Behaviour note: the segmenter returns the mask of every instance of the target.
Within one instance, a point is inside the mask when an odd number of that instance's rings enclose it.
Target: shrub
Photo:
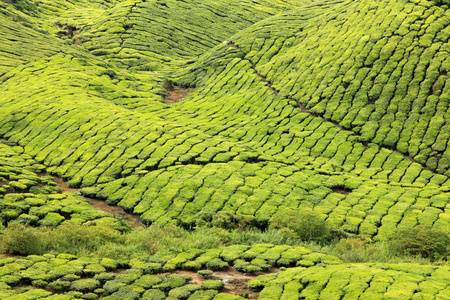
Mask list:
[[[228,267],[228,263],[222,261],[222,260],[218,258],[214,258],[210,260],[206,263],[206,268],[207,268],[214,271],[222,270],[227,267]]]
[[[299,239],[303,241],[307,241],[316,242],[322,244],[330,241],[332,237],[330,228],[326,221],[325,221],[315,212],[309,209],[306,209],[301,211],[291,211],[284,214],[280,214],[274,217],[270,225],[270,228],[281,230],[285,236]]]
[[[209,300],[214,298],[218,293],[216,290],[198,290],[189,297],[188,300]]]
[[[65,223],[57,228],[53,233],[54,237],[54,242],[57,243],[57,247],[68,250],[66,252],[73,251],[73,249],[84,249],[91,251],[98,249],[102,245],[107,244],[110,242],[117,242],[122,239],[121,234],[110,226],[87,226]]]
[[[202,276],[203,277],[207,277],[213,274],[213,271],[211,270],[200,270],[196,273]]]
[[[65,291],[69,289],[71,285],[71,282],[69,281],[56,280],[56,281],[51,282],[48,287],[52,290],[56,292],[61,292]]]
[[[94,279],[81,279],[72,282],[71,287],[74,290],[82,292],[89,292],[94,290],[99,287],[100,283],[100,282]]]
[[[103,289],[107,292],[111,294],[117,291],[122,287],[126,286],[126,284],[118,280],[111,280],[109,281],[108,281],[104,284]]]
[[[207,289],[220,290],[224,287],[224,283],[222,281],[212,280],[207,280],[203,282],[202,282],[201,286],[203,289]]]
[[[158,289],[149,289],[143,294],[142,299],[157,300],[162,300],[166,299],[165,294],[165,293]]]
[[[239,228],[242,229],[259,228],[263,228],[267,226],[263,221],[258,222],[254,216],[248,215],[243,215],[239,213],[235,215],[229,212],[222,211],[217,213],[203,212],[197,213],[195,217],[196,221],[195,224],[199,227],[216,227],[230,230],[231,229]]]
[[[407,228],[399,230],[392,236],[389,242],[390,249],[394,254],[401,255],[407,254],[421,256],[425,258],[430,258],[431,260],[446,259],[449,251],[450,242],[450,238],[448,234],[440,230],[432,228],[428,226],[417,226],[413,228]]]
[[[437,5],[450,5],[450,0],[433,0],[433,2]]]
[[[4,252],[15,255],[23,255],[23,256],[35,254],[37,255],[45,253],[45,242],[43,238],[42,238],[46,231],[41,232],[35,228],[25,226],[25,225],[16,223],[12,223],[4,232],[2,239],[2,252]]]
[[[200,289],[200,286],[193,284],[189,284],[183,286],[172,289],[169,293],[169,297],[172,297],[178,299],[186,299],[194,292]]]
[[[391,257],[388,248],[385,243],[377,243],[369,244],[365,241],[360,239],[350,238],[342,239],[335,245],[334,250],[336,251],[336,255],[340,258],[345,262],[349,263],[366,262],[374,262],[389,261]]]
[[[152,288],[154,286],[162,282],[163,280],[161,277],[153,275],[143,275],[142,277],[137,280],[136,279],[135,285],[142,287],[146,289]]]

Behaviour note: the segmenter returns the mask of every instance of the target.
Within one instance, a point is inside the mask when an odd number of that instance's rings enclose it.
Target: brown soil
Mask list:
[[[62,192],[62,193],[69,192],[76,192],[80,189],[74,188],[70,188],[67,183],[60,178],[55,176],[53,176],[59,188],[61,188]]]
[[[333,187],[332,190],[333,192],[343,194],[343,195],[347,195],[351,194],[351,192],[353,191],[342,188],[338,187]]]
[[[107,212],[114,216],[118,216],[122,217],[125,222],[130,226],[133,228],[135,228],[143,225],[140,219],[139,215],[138,215],[127,213],[120,207],[116,206],[112,206],[108,205],[105,201],[89,198],[85,197],[85,198],[90,200],[92,206],[99,210]]]
[[[224,282],[225,286],[220,292],[241,296],[248,293],[248,299],[257,299],[259,294],[258,292],[251,292],[248,288],[248,282],[253,279],[260,275],[271,273],[279,272],[279,269],[273,268],[267,272],[263,273],[261,272],[250,275],[243,273],[239,272],[232,268],[225,269],[227,270],[213,272],[213,274],[209,276],[204,277],[194,272],[186,271],[178,271],[174,272],[175,274],[188,276],[192,277],[191,283],[201,285],[202,282],[208,280],[220,280]]]
[[[168,91],[168,95],[165,99],[164,102],[168,104],[179,102],[186,98],[189,94],[193,92],[193,89],[191,88],[183,88],[178,86],[174,86],[173,89]]]

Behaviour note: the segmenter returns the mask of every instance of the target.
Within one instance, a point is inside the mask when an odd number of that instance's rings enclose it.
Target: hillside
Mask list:
[[[296,212],[312,211],[342,238],[358,237],[369,243],[385,243],[398,231],[424,225],[450,234],[450,147],[446,147],[450,139],[450,54],[450,9],[437,2],[421,0],[230,1],[166,0],[51,1],[45,0],[0,1],[0,214],[4,235],[21,223],[29,229],[55,230],[79,226],[140,234],[125,223],[137,215],[144,227],[194,231],[201,226],[248,229],[265,232],[279,219]],[[95,299],[99,298],[118,299],[234,299],[228,289],[201,289],[175,270],[230,269],[243,273],[272,272],[250,281],[250,297],[261,299],[381,299],[449,299],[447,263],[426,265],[376,262],[352,264],[313,248],[261,239],[261,243],[229,242],[212,247],[198,246],[125,258],[103,253],[37,253],[26,257],[6,256],[0,259],[0,299]],[[54,265],[65,269],[56,275]],[[218,265],[206,265],[213,258]]]

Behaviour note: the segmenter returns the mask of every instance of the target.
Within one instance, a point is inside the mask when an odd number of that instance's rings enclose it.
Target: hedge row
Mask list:
[[[274,274],[262,275],[249,282],[249,289],[261,292],[258,299],[360,299],[450,299],[450,293],[447,282],[450,270],[447,266],[430,266],[406,263],[400,264],[377,264],[347,264],[324,266],[317,266],[309,268],[300,267],[290,269]]]
[[[295,264],[309,267],[319,263],[324,264],[337,263],[341,261],[334,257],[317,253],[302,247],[276,246],[268,244],[259,244],[251,247],[238,245],[203,251],[198,250],[184,253],[159,253],[145,260],[133,259],[129,261],[114,260],[109,258],[79,257],[67,254],[52,255],[46,254],[42,256],[32,255],[25,257],[10,257],[0,258],[0,298],[5,299],[17,299],[25,297],[29,299],[96,299],[100,298],[111,299],[183,299],[242,299],[230,294],[218,293],[223,287],[223,283],[216,284],[213,280],[208,280],[199,285],[189,283],[192,277],[166,273],[165,272],[183,269],[191,270],[208,269],[216,271],[233,266],[236,270],[249,273],[260,272],[277,265],[290,266]]]
[[[9,193],[31,192],[37,194],[49,194],[58,192],[60,189],[56,187],[57,184],[52,176],[41,175],[46,169],[44,165],[38,163],[29,156],[30,155],[23,154],[23,148],[19,147],[9,146],[1,141],[0,142],[0,196]]]

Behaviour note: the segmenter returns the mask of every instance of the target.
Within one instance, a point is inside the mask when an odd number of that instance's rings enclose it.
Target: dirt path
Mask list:
[[[168,104],[179,102],[186,98],[189,94],[193,92],[193,89],[191,88],[183,88],[178,86],[174,86],[173,89],[168,91],[168,95],[165,99],[164,102]]]
[[[133,228],[135,228],[143,225],[140,219],[139,215],[127,213],[121,207],[108,205],[105,201],[95,199],[86,197],[84,198],[89,200],[92,206],[99,210],[107,212],[116,217],[117,216],[123,219],[127,224]],[[53,176],[58,186],[62,191],[63,193],[68,192],[77,192],[80,190],[76,188],[70,188],[67,183],[60,178],[55,176]]]
[[[256,273],[249,275],[240,272],[230,267],[223,271],[217,271],[212,273],[214,274],[207,276],[202,276],[194,272],[186,271],[175,271],[174,273],[179,275],[183,275],[192,277],[191,283],[201,285],[201,283],[207,280],[219,280],[225,283],[225,287],[220,292],[241,296],[248,295],[248,299],[257,299],[260,293],[256,292],[251,292],[248,288],[248,282],[253,279],[260,275],[279,272],[280,270],[276,268],[273,268],[267,272],[261,273],[263,272]]]
[[[138,215],[127,213],[120,207],[116,206],[112,206],[108,205],[105,201],[84,197],[89,200],[90,200],[92,206],[99,210],[107,212],[114,216],[118,216],[122,218],[127,224],[133,228],[135,228],[143,225],[140,219],[139,215]]]

